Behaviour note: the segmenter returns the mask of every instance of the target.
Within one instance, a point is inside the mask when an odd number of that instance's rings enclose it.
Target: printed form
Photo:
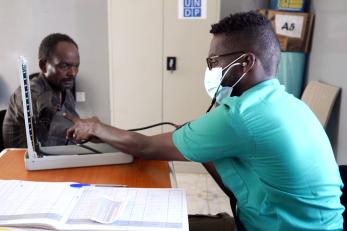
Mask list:
[[[51,227],[60,230],[170,230],[188,230],[188,221],[186,199],[185,191],[181,189],[161,189],[102,187],[89,186],[78,188],[69,187],[71,183],[59,183],[16,181],[0,181],[0,225],[15,225],[31,227]],[[29,224],[36,224],[32,226]]]
[[[68,211],[71,204],[75,204],[82,191],[70,187],[68,183],[58,183],[34,182],[10,180],[8,181],[2,180],[0,183],[0,221],[11,219],[21,219],[46,218],[58,221],[60,221]]]
[[[103,221],[112,220],[112,226],[128,227],[126,226],[156,228],[176,228],[183,229],[185,218],[187,216],[184,190],[178,189],[149,189],[133,188],[91,187],[85,191],[65,223],[71,225],[76,224],[80,225],[87,224],[93,225],[96,217]],[[118,214],[109,209],[106,213],[97,207],[110,207],[122,212]],[[109,217],[112,214],[116,215],[116,219]],[[121,202],[125,203],[122,210]],[[100,198],[107,198],[107,200],[100,200]],[[99,214],[94,212],[99,210]],[[104,205],[100,206],[101,201]]]

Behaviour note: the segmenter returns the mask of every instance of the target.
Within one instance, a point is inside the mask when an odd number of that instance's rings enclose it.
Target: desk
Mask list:
[[[29,171],[24,168],[24,157],[25,149],[8,149],[1,152],[4,154],[0,158],[0,179],[7,180],[13,179],[17,180],[38,181],[58,182],[60,181],[103,184],[124,184],[130,187],[157,188],[167,188],[171,187],[168,163],[164,161],[143,160],[135,159],[133,163],[129,164],[88,167],[84,167],[64,169]]]

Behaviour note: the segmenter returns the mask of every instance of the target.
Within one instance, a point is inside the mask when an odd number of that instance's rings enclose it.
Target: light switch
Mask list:
[[[86,100],[85,96],[85,92],[76,92],[76,102],[85,102]]]

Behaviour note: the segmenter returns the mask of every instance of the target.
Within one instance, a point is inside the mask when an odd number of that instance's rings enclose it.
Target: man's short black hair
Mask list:
[[[272,75],[276,73],[277,68],[280,58],[280,49],[278,40],[272,28],[271,22],[264,16],[252,11],[249,12],[232,14],[224,19],[220,20],[217,24],[213,24],[210,33],[215,34],[223,34],[230,35],[231,41],[230,47],[240,47],[240,50],[252,52],[260,59],[264,69],[267,74]]]
[[[54,51],[55,47],[58,43],[63,41],[73,43],[76,47],[78,50],[78,46],[77,44],[72,38],[65,34],[58,33],[54,33],[45,37],[42,41],[39,47],[39,52],[38,57],[39,55],[39,60],[42,60],[49,59],[51,55]]]

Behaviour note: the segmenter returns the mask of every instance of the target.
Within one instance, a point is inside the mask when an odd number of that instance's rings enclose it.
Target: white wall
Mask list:
[[[110,122],[109,83],[108,46],[107,19],[107,0],[101,0],[0,0],[0,26],[1,30],[0,43],[0,109],[6,109],[9,102],[9,98],[13,91],[19,86],[18,69],[18,56],[23,55],[27,57],[29,61],[29,72],[35,72],[39,71],[38,62],[38,47],[42,39],[47,35],[54,32],[67,33],[79,44],[81,61],[80,70],[76,80],[77,84],[77,90],[86,92],[86,102],[77,105],[79,111],[82,116],[97,115],[105,122]]]
[[[334,147],[338,162],[341,164],[347,164],[347,144],[346,140],[347,134],[347,104],[346,106],[347,96],[345,92],[347,88],[347,75],[346,71],[347,59],[347,4],[346,0],[333,0],[329,1],[325,0],[315,0],[311,2],[311,12],[315,13],[315,21],[312,45],[312,49],[310,54],[308,70],[308,80],[320,80],[327,83],[338,86],[342,88],[342,92],[336,106],[333,111],[332,117],[327,130]]]

